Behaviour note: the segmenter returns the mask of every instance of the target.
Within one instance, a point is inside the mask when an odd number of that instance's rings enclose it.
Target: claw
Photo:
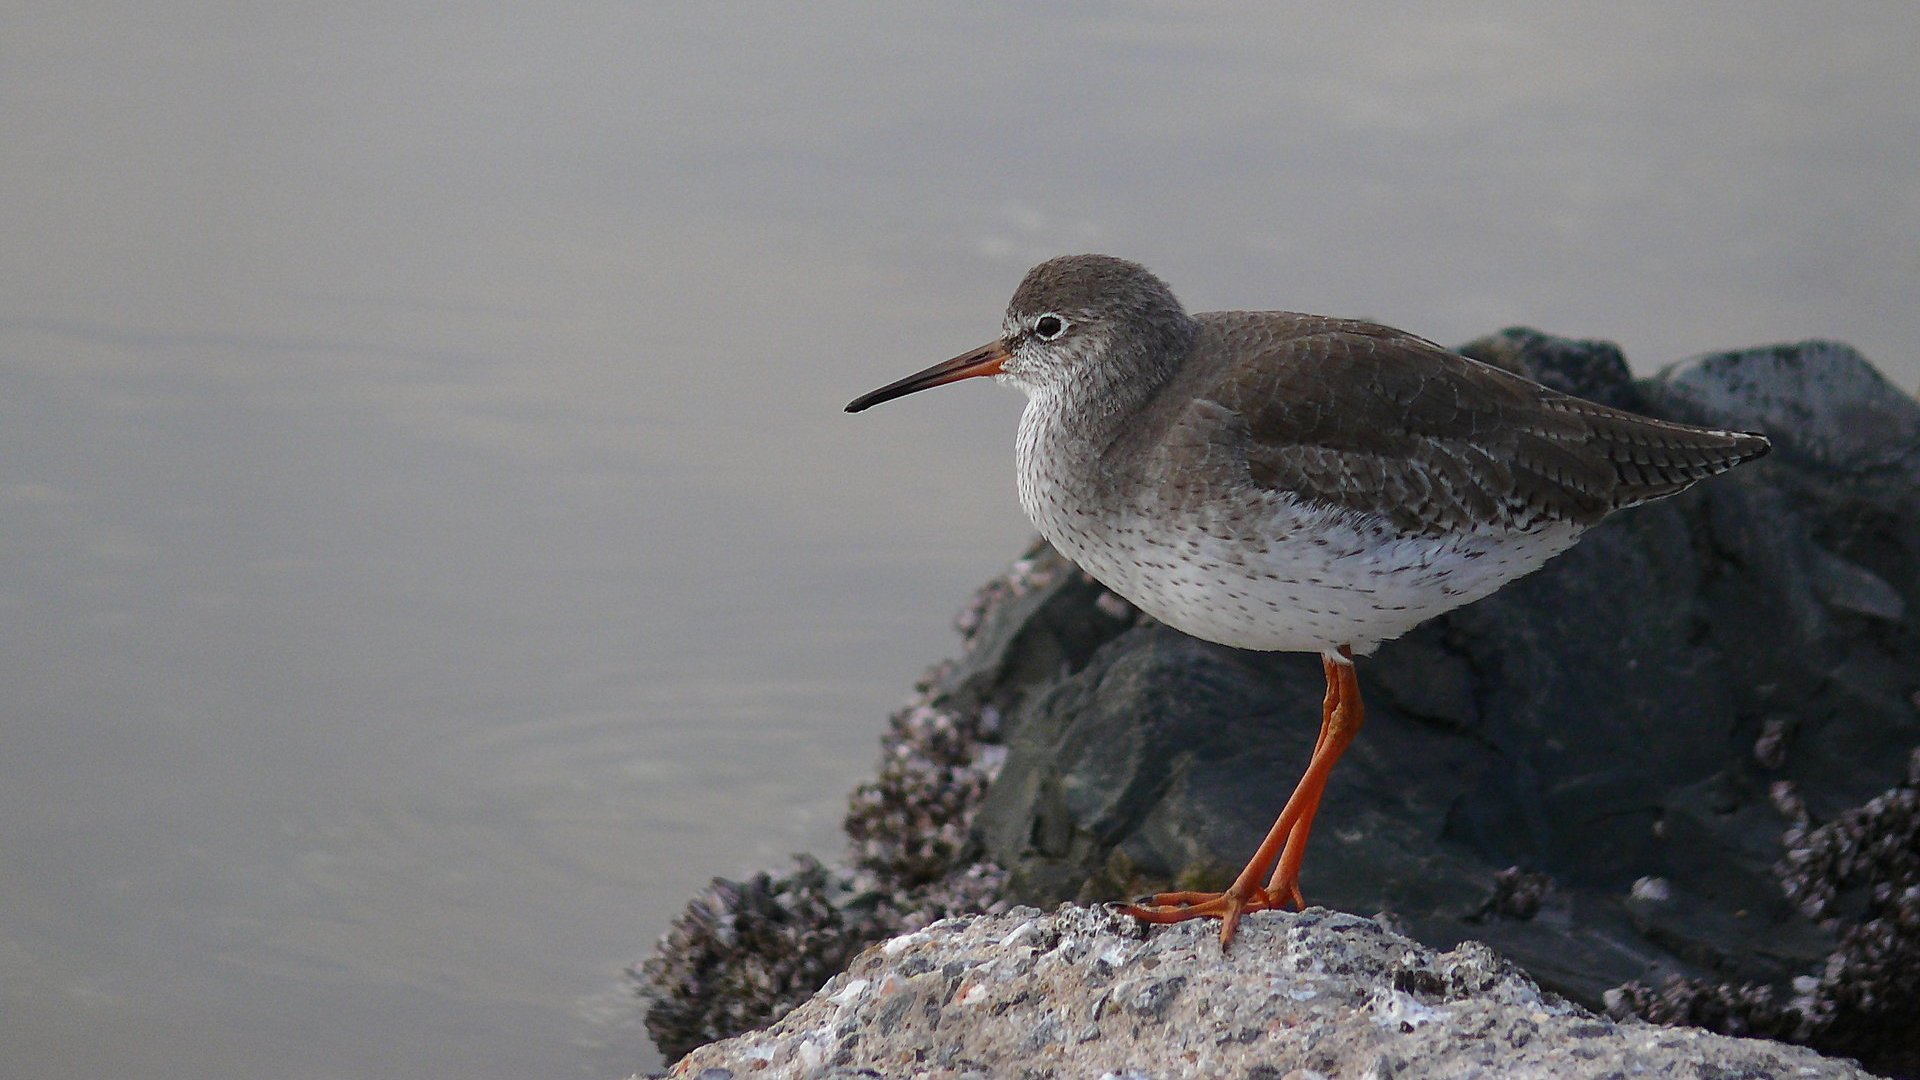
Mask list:
[[[1118,913],[1152,924],[1170,924],[1198,918],[1221,918],[1221,941],[1223,950],[1230,945],[1237,931],[1238,924],[1244,914],[1292,906],[1296,910],[1303,907],[1297,887],[1292,888],[1289,896],[1275,896],[1266,889],[1256,886],[1244,892],[1233,889],[1213,893],[1189,891],[1157,894],[1142,903],[1116,905]]]

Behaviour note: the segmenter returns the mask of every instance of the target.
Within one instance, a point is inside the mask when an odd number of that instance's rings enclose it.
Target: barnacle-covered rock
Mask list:
[[[782,875],[763,872],[739,882],[717,879],[676,920],[654,954],[634,974],[659,992],[652,994],[645,1021],[656,1043],[665,1053],[676,1055],[715,1037],[715,1033],[748,1030],[804,1000],[866,943],[850,934],[831,897],[848,885],[811,857],[802,856]]]
[[[888,722],[877,777],[854,791],[845,824],[851,846],[846,864],[830,867],[803,855],[789,871],[760,873],[744,882],[717,881],[688,907],[646,962],[633,970],[654,1042],[668,1055],[772,1021],[791,1008],[868,943],[959,913],[1001,911],[1006,872],[980,857],[970,831],[979,805],[1005,758],[1000,717],[1020,702],[1030,686],[1083,664],[1099,644],[1133,622],[1134,613],[1051,549],[1040,544],[979,591],[955,620],[967,649],[959,660],[936,663],[921,678],[912,697]]]
[[[1783,836],[1785,854],[1774,867],[1787,895],[1809,917],[1838,932],[1838,945],[1816,972],[1793,980],[1794,994],[1783,1003],[1773,987],[1672,976],[1657,991],[1635,981],[1609,992],[1607,1003],[1611,1015],[1697,1026],[1735,1035],[1760,1035],[1805,1043],[1828,1052],[1850,1054],[1898,1076],[1920,1075],[1920,955],[1920,747],[1910,755],[1906,782],[1820,826],[1810,824],[1802,797],[1788,784],[1775,785],[1774,802],[1797,821]]]

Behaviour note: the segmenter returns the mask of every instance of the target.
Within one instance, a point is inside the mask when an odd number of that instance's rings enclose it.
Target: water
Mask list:
[[[1621,341],[1641,371],[1700,350],[1825,335],[1853,341],[1907,388],[1920,382],[1920,14],[1903,6],[1484,6],[1468,17],[1338,5],[1279,19],[1258,6],[747,7],[602,4],[222,10],[155,4],[13,10],[0,57],[0,750],[0,1076],[619,1076],[655,1065],[619,981],[705,879],[779,864],[790,850],[834,851],[845,792],[870,770],[881,721],[923,664],[953,650],[949,614],[1025,541],[1009,468],[1018,395],[974,383],[851,418],[838,411],[855,394],[986,340],[1026,264],[1090,248],[1146,260],[1197,307],[1274,306],[1377,317],[1447,342],[1515,323]]]

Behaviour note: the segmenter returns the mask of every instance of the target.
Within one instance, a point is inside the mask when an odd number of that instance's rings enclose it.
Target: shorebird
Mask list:
[[[1319,735],[1303,776],[1256,852],[1227,890],[1162,893],[1120,910],[1154,924],[1218,916],[1225,949],[1243,913],[1305,904],[1298,881],[1310,830],[1331,769],[1363,724],[1364,712],[1353,660],[1439,614],[1475,601],[1537,568],[1611,512],[1670,495],[1769,451],[1761,434],[1702,428],[1645,417],[1570,396],[1399,330],[1368,322],[1287,312],[1228,311],[1188,314],[1166,283],[1136,263],[1099,254],[1055,258],[1032,268],[1015,292],[995,341],[863,395],[846,406],[850,412],[946,383],[984,375],[1015,385],[1029,396],[1015,441],[1019,500],[1041,535],[1095,578],[1154,618],[1201,639],[1248,650],[1318,652],[1327,682]]]

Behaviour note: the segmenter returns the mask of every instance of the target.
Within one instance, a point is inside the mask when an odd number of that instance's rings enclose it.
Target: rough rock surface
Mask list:
[[[1462,350],[1581,395],[1658,415],[1769,432],[1775,454],[1673,499],[1618,514],[1541,571],[1384,647],[1359,667],[1369,722],[1331,781],[1302,879],[1309,901],[1347,911],[1391,912],[1398,926],[1433,946],[1484,939],[1551,989],[1588,1005],[1835,1046],[1890,1071],[1920,1074],[1920,986],[1910,974],[1920,953],[1920,881],[1907,764],[1920,724],[1920,407],[1847,347],[1819,342],[1702,357],[1637,382],[1614,347],[1510,330]],[[1322,689],[1316,659],[1234,652],[1155,626],[1042,546],[963,615],[964,656],[930,671],[888,732],[881,776],[854,796],[852,865],[834,868],[840,930],[811,940],[797,921],[778,947],[805,953],[814,940],[845,950],[924,920],[1005,899],[1043,905],[1225,883],[1256,844],[1308,758]],[[786,982],[760,990],[743,1008],[715,1006],[700,972],[746,961],[739,941],[690,915],[648,968],[656,1036],[669,1055],[769,1016],[810,991],[808,961],[774,964]]]
[[[1440,954],[1363,918],[1320,910],[1253,915],[1225,959],[1208,927],[1192,924],[1145,931],[1130,921],[1095,909],[1064,908],[1050,916],[1026,907],[995,917],[949,919],[867,950],[808,1002],[771,1027],[701,1048],[674,1065],[670,1076],[717,1080],[740,1077],[1211,1077],[1256,1080],[1412,1077],[1438,1078],[1735,1077],[1751,1080],[1866,1077],[1855,1065],[1782,1044],[1651,1025],[1608,1021],[1539,988],[1517,969],[1477,942]]]

